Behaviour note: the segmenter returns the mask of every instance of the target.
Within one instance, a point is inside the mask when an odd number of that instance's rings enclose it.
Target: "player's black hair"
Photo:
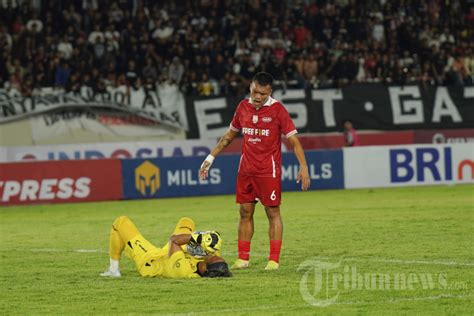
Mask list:
[[[233,275],[232,274],[229,270],[228,266],[226,262],[216,262],[214,263],[208,263],[207,265],[207,269],[203,274],[202,276],[205,277],[213,278],[218,277],[230,277]]]
[[[270,74],[266,72],[259,72],[254,76],[252,80],[260,85],[265,86],[270,85],[270,87],[273,87],[273,76]]]

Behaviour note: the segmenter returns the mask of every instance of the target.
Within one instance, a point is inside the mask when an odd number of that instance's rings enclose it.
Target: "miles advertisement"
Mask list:
[[[233,194],[235,190],[236,177],[240,156],[236,155],[221,155],[215,161],[209,172],[209,178],[201,181],[198,176],[198,170],[204,157],[184,157],[151,159],[147,160],[139,159],[122,160],[123,184],[124,199],[133,199],[188,196],[220,194]],[[342,189],[344,181],[343,176],[343,162],[341,149],[331,151],[315,151],[306,153],[310,174],[312,181],[311,189]],[[295,182],[299,166],[294,154],[283,154],[282,179],[282,191],[289,191],[300,190],[300,185]]]

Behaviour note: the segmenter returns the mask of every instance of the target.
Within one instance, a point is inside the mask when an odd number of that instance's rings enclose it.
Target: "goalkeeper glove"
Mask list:
[[[222,244],[222,240],[219,233],[215,231],[211,231],[199,232],[199,231],[191,234],[191,240],[190,240],[192,243],[200,245],[203,249],[205,251],[209,254],[213,254],[221,249]]]

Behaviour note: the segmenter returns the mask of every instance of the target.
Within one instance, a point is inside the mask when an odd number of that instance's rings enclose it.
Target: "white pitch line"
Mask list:
[[[268,311],[277,309],[282,310],[308,307],[315,310],[323,310],[325,307],[314,307],[308,304],[294,304],[290,305],[267,305],[252,307],[237,308],[221,309],[217,311],[216,310],[182,313],[169,314],[167,315],[180,316],[187,316],[207,314],[237,313],[259,311]],[[387,304],[397,304],[405,302],[418,301],[431,301],[443,299],[467,299],[473,297],[470,295],[462,295],[440,294],[441,295],[422,297],[410,297],[386,300],[354,301],[348,301],[336,302],[328,306],[329,307],[333,305],[364,305]]]
[[[96,249],[76,249],[78,250],[74,250],[74,252],[85,253],[104,253],[107,251]]]
[[[321,260],[339,260],[343,262],[374,262],[385,263],[408,264],[433,265],[460,266],[474,266],[474,262],[460,262],[449,259],[438,259],[430,260],[414,259],[410,260],[382,258],[378,257],[372,258],[364,258],[346,257],[342,256],[338,257],[318,256],[315,256],[310,258]],[[34,248],[20,251],[43,252],[64,252],[87,253],[108,253],[108,250],[98,249],[71,249],[49,248]],[[266,257],[269,255],[265,253],[251,253],[251,257]],[[17,251],[21,249],[0,249],[0,252]],[[236,254],[231,252],[222,254],[226,257],[231,257]],[[282,257],[290,257],[294,258],[296,256],[289,254],[283,254]]]
[[[22,250],[20,251],[40,252],[46,252],[59,253],[63,252],[65,253],[69,252],[86,253],[107,253],[107,251],[99,249],[70,249],[50,248],[35,248],[33,249]],[[0,252],[19,250],[20,249],[0,249]]]

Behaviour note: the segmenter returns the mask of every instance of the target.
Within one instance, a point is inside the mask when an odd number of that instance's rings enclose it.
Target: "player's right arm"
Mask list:
[[[216,156],[219,154],[238,136],[239,132],[229,128],[225,134],[221,138],[217,144],[206,158],[202,164],[199,171],[199,175],[201,179],[206,179],[208,175],[208,172]]]

